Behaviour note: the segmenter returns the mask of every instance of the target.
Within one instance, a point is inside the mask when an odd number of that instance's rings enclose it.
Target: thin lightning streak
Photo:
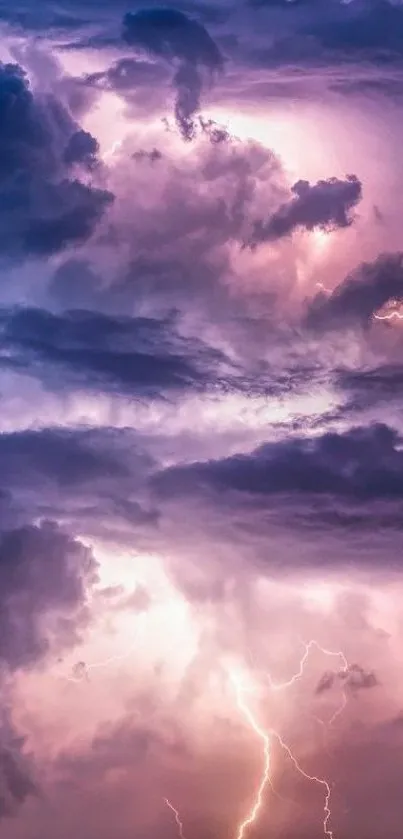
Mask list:
[[[347,660],[343,652],[339,651],[332,651],[323,647],[314,639],[313,639],[306,643],[301,641],[305,647],[305,651],[300,661],[299,668],[297,672],[287,681],[281,683],[279,682],[274,682],[270,674],[267,676],[271,689],[275,691],[279,691],[292,686],[296,682],[303,676],[305,666],[312,648],[316,648],[320,652],[325,655],[341,659],[343,666],[340,672],[347,672],[349,667]]]
[[[77,678],[73,676],[68,676],[59,673],[55,674],[60,678],[72,683],[79,684],[86,678],[91,670],[102,668],[126,659],[130,656],[133,651],[137,648],[139,637],[144,625],[144,615],[139,618],[141,622],[137,629],[134,642],[125,652],[119,655],[109,657],[108,659],[90,664],[84,666],[84,673],[82,677]]]
[[[272,732],[273,736],[277,739],[284,751],[285,750],[294,766],[301,775],[301,776],[310,781],[315,782],[323,787],[325,791],[323,829],[324,835],[330,839],[334,839],[334,832],[328,827],[331,816],[330,803],[331,795],[331,788],[327,781],[314,775],[310,775],[304,771],[287,744],[283,740],[277,732]]]
[[[237,839],[243,839],[246,829],[255,821],[259,814],[262,804],[264,791],[267,784],[271,782],[270,775],[270,736],[259,725],[248,706],[243,702],[242,695],[242,689],[236,677],[232,675],[232,680],[234,685],[237,699],[237,703],[239,708],[246,718],[250,726],[263,743],[264,765],[262,774],[252,809],[238,828],[237,835]]]
[[[275,682],[272,678],[270,672],[267,676],[270,686],[273,691],[279,691],[290,687],[300,679],[303,675],[305,667],[311,651],[314,647],[324,655],[341,659],[342,664],[339,673],[347,674],[349,670],[349,665],[347,659],[342,651],[333,651],[323,647],[313,638],[308,642],[300,641],[305,648],[305,651],[300,661],[298,671],[294,674],[286,682]],[[347,695],[345,689],[342,692],[342,701],[340,706],[334,713],[329,721],[329,726],[332,726],[336,720],[343,712],[347,704]],[[249,656],[253,664],[252,656],[249,650]]]
[[[258,817],[262,804],[264,790],[270,779],[270,739],[275,738],[279,743],[282,749],[286,752],[297,771],[307,780],[314,782],[323,787],[325,792],[323,828],[324,836],[330,839],[334,839],[333,831],[329,827],[329,822],[331,818],[330,802],[331,794],[331,789],[327,781],[314,775],[309,775],[300,765],[289,747],[278,732],[274,730],[265,731],[258,723],[249,707],[243,699],[243,690],[236,678],[233,674],[231,678],[235,688],[238,708],[246,719],[252,729],[263,742],[264,767],[252,810],[239,826],[236,839],[243,839],[246,830]]]
[[[167,807],[173,812],[178,829],[180,839],[186,839],[183,830],[183,825],[179,815],[178,811],[171,803],[166,797],[163,800]]]
[[[374,314],[374,318],[378,320],[384,321],[391,320],[396,317],[399,320],[403,320],[403,314],[397,311],[393,311],[388,314],[382,315]]]

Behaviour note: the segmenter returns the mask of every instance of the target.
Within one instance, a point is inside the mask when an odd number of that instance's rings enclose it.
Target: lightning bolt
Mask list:
[[[271,690],[276,691],[280,691],[290,687],[298,681],[303,676],[305,667],[312,649],[315,648],[324,655],[340,659],[342,664],[339,673],[348,673],[349,669],[349,664],[343,652],[330,650],[321,646],[314,638],[307,642],[300,640],[305,649],[304,653],[300,660],[298,670],[287,680],[283,682],[278,682],[274,681],[270,673],[266,674]],[[329,721],[329,726],[333,725],[336,719],[342,714],[347,704],[347,695],[344,688],[342,691],[342,701],[340,706],[335,712]],[[254,666],[253,658],[249,650],[249,656],[251,661]],[[323,721],[315,717],[316,720],[324,725]]]
[[[281,747],[285,751],[298,773],[308,781],[316,783],[323,788],[325,797],[324,801],[323,834],[328,839],[334,839],[333,831],[329,827],[329,822],[331,818],[330,802],[331,796],[331,788],[326,780],[307,773],[300,765],[294,754],[278,732],[272,729],[265,731],[256,719],[252,711],[244,700],[244,689],[235,675],[231,673],[231,679],[234,685],[238,707],[251,728],[263,743],[264,766],[252,809],[238,827],[236,839],[244,839],[244,834],[248,827],[256,821],[261,809],[265,787],[270,781],[270,771],[271,755],[270,746],[272,738],[277,740]]]
[[[243,839],[246,830],[257,818],[261,809],[265,787],[270,781],[270,765],[271,761],[270,748],[270,735],[262,729],[254,717],[252,712],[248,706],[244,703],[242,695],[242,689],[236,676],[234,674],[230,677],[234,685],[238,707],[245,717],[254,733],[260,738],[263,744],[264,763],[262,775],[251,811],[241,823],[238,828],[236,839]]]
[[[305,666],[308,660],[311,650],[315,648],[324,655],[341,659],[343,666],[339,672],[347,672],[349,668],[347,660],[343,652],[329,650],[323,647],[314,639],[313,639],[308,642],[301,642],[305,648],[305,651],[300,661],[298,671],[290,677],[289,681],[281,682],[274,682],[270,674],[267,676],[271,689],[275,691],[279,691],[290,687],[303,676]]]
[[[87,665],[83,664],[83,673],[82,677],[69,676],[59,673],[56,674],[57,677],[76,684],[83,682],[88,676],[90,671],[100,668],[104,668],[123,660],[127,659],[138,646],[139,637],[144,626],[144,621],[145,615],[141,615],[139,619],[139,623],[133,644],[123,653],[98,662],[91,663]]]
[[[178,811],[166,797],[163,800],[167,807],[172,811],[174,815],[175,821],[178,827],[178,832],[180,839],[186,839],[183,830],[183,825],[179,815]]]
[[[383,315],[374,314],[374,319],[380,320],[382,321],[391,320],[395,318],[399,320],[403,320],[403,314],[395,310],[387,314]]]

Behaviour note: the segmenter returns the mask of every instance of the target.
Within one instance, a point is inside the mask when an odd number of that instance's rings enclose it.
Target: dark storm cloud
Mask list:
[[[4,706],[4,696],[3,698],[3,708],[0,718],[0,819],[15,815],[16,809],[30,796],[37,794],[37,787],[33,778],[33,768],[30,760],[24,751],[25,742],[24,738],[18,735],[12,723],[9,712]]]
[[[123,95],[140,88],[144,88],[149,98],[155,96],[155,92],[154,88],[161,85],[167,79],[167,71],[165,67],[155,60],[147,60],[124,57],[117,60],[105,71],[99,71],[86,75],[85,80],[86,84],[93,85],[102,89],[112,90]]]
[[[70,258],[57,267],[51,280],[49,288],[49,292],[52,302],[56,301],[63,309],[90,309],[94,303],[100,303],[102,283],[93,266],[87,261],[74,258]]]
[[[103,428],[44,428],[40,430],[4,433],[0,434],[0,515],[2,520],[15,528],[22,521],[50,518],[65,522],[68,527],[84,526],[86,533],[91,525],[107,522],[110,531],[117,524],[129,525],[132,530],[141,527],[153,529],[158,523],[158,510],[148,504],[145,490],[149,474],[159,468],[152,456],[144,450],[140,436],[131,429]]]
[[[152,163],[159,161],[162,157],[162,153],[158,149],[154,148],[149,151],[142,149],[137,151],[132,154],[132,159],[138,162],[142,162],[146,161]]]
[[[34,488],[40,483],[45,491],[47,481],[64,489],[81,487],[99,481],[104,477],[116,482],[128,476],[128,469],[125,463],[126,450],[122,456],[118,431],[104,429],[100,435],[95,431],[83,429],[79,433],[73,430],[57,429],[30,430],[0,434],[0,452],[1,472],[0,483],[11,489],[15,486]],[[139,462],[132,451],[132,458],[139,468]]]
[[[31,377],[40,381],[46,389],[55,392],[76,390],[133,397],[143,400],[185,398],[194,394],[216,396],[232,393],[254,398],[306,392],[307,387],[320,385],[321,371],[311,359],[296,361],[292,354],[281,362],[271,363],[260,358],[258,348],[254,353],[252,341],[258,340],[255,333],[261,327],[267,330],[267,323],[240,317],[228,329],[228,344],[241,347],[245,340],[249,340],[249,358],[226,353],[193,335],[188,337],[181,333],[181,317],[174,313],[165,317],[130,317],[118,314],[111,315],[89,310],[69,310],[58,314],[39,308],[0,308],[0,370]],[[65,293],[81,298],[87,293],[74,286]],[[90,269],[80,266],[80,277],[92,281]],[[287,333],[279,337],[285,346],[294,336]],[[114,299],[107,297],[105,303],[111,308]],[[72,276],[78,266],[71,264]],[[262,339],[265,347],[268,339]]]
[[[64,152],[64,160],[67,165],[78,164],[84,166],[90,170],[97,167],[98,163],[97,155],[99,150],[99,145],[96,139],[90,133],[83,130],[77,130],[70,138]]]
[[[249,15],[244,17],[246,25],[251,24],[249,38],[244,41],[243,52],[248,62],[258,67],[300,66],[306,68],[314,66],[333,67],[342,72],[342,66],[351,63],[376,66],[384,71],[390,66],[401,63],[403,55],[403,10],[401,5],[390,0],[354,0],[348,4],[335,0],[296,0],[292,2],[277,0],[249,0]],[[259,31],[265,31],[269,34],[264,43]],[[352,77],[351,82],[354,87],[355,81]]]
[[[353,410],[360,411],[376,405],[400,404],[403,390],[403,367],[400,363],[390,364],[386,363],[378,366],[361,369],[339,370],[336,376],[336,384],[347,398],[347,403],[344,411]]]
[[[367,671],[361,666],[357,664],[351,664],[347,669],[336,672],[329,671],[323,674],[316,688],[316,694],[321,694],[329,690],[339,682],[353,692],[370,689],[379,685],[377,677],[375,673],[371,671]]]
[[[225,362],[225,356],[195,339],[185,339],[176,332],[174,322],[142,317],[113,317],[91,311],[72,311],[59,315],[38,308],[0,311],[0,344],[3,349],[2,365],[36,375],[41,367],[44,380],[54,387],[62,369],[65,377],[60,386],[66,387],[66,380],[89,389],[114,389],[118,392],[160,396],[166,392],[204,389],[210,384],[218,384],[220,364]]]
[[[317,228],[327,230],[349,227],[352,223],[351,211],[362,198],[362,185],[356,176],[352,175],[343,180],[333,178],[326,180],[321,180],[312,185],[307,181],[302,180],[295,183],[291,189],[295,196],[283,204],[265,221],[260,220],[255,222],[250,244],[254,246],[264,241],[274,241],[290,234],[295,230],[299,228],[311,231]]]
[[[203,25],[180,11],[170,8],[155,8],[141,10],[133,14],[129,13],[123,19],[123,38],[129,45],[159,57],[173,65],[175,69],[173,83],[176,92],[175,117],[183,137],[189,141],[195,134],[194,115],[199,110],[205,75],[211,81],[214,75],[223,68],[223,59],[219,49]]]
[[[76,260],[59,270],[51,291],[67,307],[91,306],[107,313],[136,311],[167,314],[174,310],[192,312],[200,323],[203,315],[206,324],[225,320],[234,324],[253,316],[256,323],[262,308],[261,301],[265,295],[265,311],[273,308],[273,288],[249,282],[247,295],[242,269],[238,272],[233,249],[249,238],[251,225],[250,220],[275,207],[289,194],[281,164],[273,152],[254,142],[243,142],[219,134],[219,129],[210,125],[202,130],[192,153],[184,156],[170,155],[162,145],[163,156],[153,163],[139,160],[127,163],[123,188],[108,219],[109,223],[103,239],[104,245],[111,248],[113,258],[118,247],[124,248],[129,259],[102,279],[102,264],[99,269],[101,276],[97,282],[94,269]],[[293,271],[294,257],[287,253],[287,264]],[[272,284],[277,284],[277,276],[273,273]]]
[[[78,166],[85,172],[94,169],[97,159],[98,144],[91,135],[81,130],[61,103],[53,97],[32,93],[22,67],[14,64],[0,64],[0,257],[23,258],[29,255],[44,256],[57,252],[71,244],[83,242],[90,237],[112,198],[110,193],[78,179],[74,168]]]
[[[380,255],[374,262],[363,264],[340,284],[330,295],[319,293],[309,305],[307,321],[310,326],[322,328],[337,328],[341,326],[366,326],[376,312],[392,299],[403,299],[403,257],[401,253]]]
[[[93,582],[95,578],[96,565],[91,553],[84,545],[60,530],[55,523],[46,522],[38,526],[30,525],[0,533],[0,661],[11,670],[36,663],[44,656],[54,641],[62,647],[74,643],[77,639],[77,620],[79,625],[79,612],[85,603],[86,584]]]
[[[312,32],[326,49],[347,55],[354,54],[358,59],[384,62],[402,58],[403,52],[403,11],[401,6],[389,0],[356,0],[348,4],[330,4],[330,8],[335,11],[334,16],[322,23],[319,19],[312,27]]]
[[[183,494],[201,491],[206,487],[220,494],[225,490],[260,497],[283,494],[291,497],[306,496],[331,496],[364,502],[374,500],[393,500],[403,498],[403,458],[398,433],[381,423],[368,427],[356,427],[342,434],[328,432],[312,439],[299,437],[263,445],[250,454],[240,454],[219,460],[174,467],[155,477],[155,488],[160,495],[176,493]]]

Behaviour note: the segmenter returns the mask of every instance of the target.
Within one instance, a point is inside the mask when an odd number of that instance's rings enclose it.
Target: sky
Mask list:
[[[401,781],[403,769],[403,389],[403,158],[403,2],[390,0],[179,0],[174,6],[136,0],[0,0],[0,831],[3,839],[357,839],[401,838]]]

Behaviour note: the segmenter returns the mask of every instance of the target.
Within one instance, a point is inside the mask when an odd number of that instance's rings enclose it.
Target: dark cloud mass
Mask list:
[[[401,253],[381,255],[372,263],[360,266],[353,274],[349,276],[329,295],[318,294],[311,303],[308,317],[308,321],[313,325],[329,327],[352,326],[365,326],[382,307],[391,300],[403,298],[403,258]]]
[[[55,523],[46,522],[39,526],[30,525],[13,530],[2,532],[0,546],[1,610],[1,629],[0,660],[11,669],[35,663],[47,653],[52,639],[62,646],[75,643],[77,613],[85,601],[85,583],[94,579],[96,566],[89,550],[77,541],[60,531]],[[49,635],[45,625],[49,618],[53,625]]]
[[[2,839],[175,839],[377,839],[401,838],[403,581],[403,256],[402,246],[403,0],[182,0],[165,6],[158,0],[0,0],[0,818]]]
[[[68,380],[95,389],[110,388],[135,394],[161,395],[165,392],[204,389],[210,384],[218,384],[220,377],[220,361],[224,367],[225,358],[219,351],[215,351],[195,339],[187,340],[175,332],[174,324],[151,318],[115,318],[91,311],[71,311],[58,316],[40,309],[26,309],[0,313],[3,329],[3,363],[28,372],[43,369],[43,377],[57,386],[57,378],[63,371],[65,387]]]
[[[127,13],[123,22],[123,38],[130,45],[162,58],[176,66],[173,82],[176,91],[175,114],[176,120],[184,138],[188,140],[192,139],[195,129],[193,117],[200,108],[200,101],[205,75],[211,77],[223,68],[223,59],[219,49],[203,26],[180,11],[172,8],[155,8],[141,10],[133,14]]]
[[[219,491],[232,490],[250,495],[267,496],[283,493],[291,497],[297,495],[332,496],[363,501],[401,498],[403,494],[401,441],[397,433],[385,425],[378,424],[371,427],[353,428],[344,434],[328,433],[313,440],[297,437],[293,439],[264,445],[249,454],[236,455],[222,460],[174,467],[156,478],[159,491],[187,493],[209,486]]]
[[[13,815],[29,796],[37,795],[38,790],[34,780],[32,763],[24,752],[24,739],[15,731],[8,711],[3,709],[0,727],[0,820]]]
[[[327,230],[348,227],[352,222],[350,212],[360,200],[362,195],[361,183],[355,175],[347,177],[344,181],[334,178],[327,181],[319,181],[313,185],[306,181],[299,181],[293,185],[292,190],[294,197],[288,202],[280,206],[267,221],[255,221],[251,242],[252,246],[265,241],[274,241],[290,234],[296,229],[301,228],[311,231],[317,228]]]
[[[21,67],[15,64],[0,64],[0,119],[2,127],[0,141],[0,254],[6,258],[19,258],[52,254],[72,244],[84,241],[91,236],[97,223],[112,199],[110,192],[79,180],[71,169],[74,163],[88,170],[94,167],[98,146],[94,137],[78,128],[61,102],[52,97],[34,94]]]

